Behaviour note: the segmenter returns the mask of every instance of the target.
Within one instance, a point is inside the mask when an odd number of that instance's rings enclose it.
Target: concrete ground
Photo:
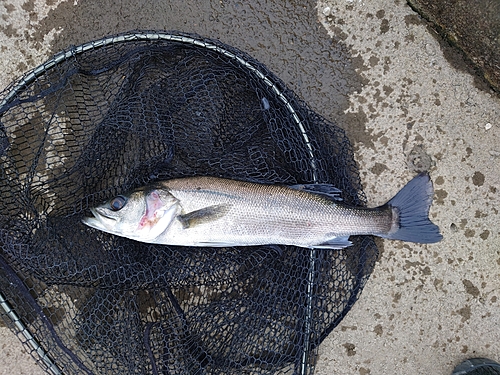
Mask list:
[[[18,76],[41,63],[58,50],[112,33],[136,29],[175,29],[215,38],[246,51],[264,63],[279,76],[317,112],[346,129],[354,145],[366,194],[371,205],[381,204],[398,191],[418,170],[429,167],[436,191],[431,217],[441,228],[444,239],[439,244],[425,245],[380,241],[381,256],[359,300],[347,316],[320,347],[316,374],[449,374],[456,364],[468,357],[484,356],[500,360],[500,235],[500,99],[464,69],[458,69],[457,58],[448,50],[443,51],[434,33],[402,0],[321,0],[317,2],[221,1],[122,1],[0,0],[0,87],[5,87]],[[0,325],[0,374],[37,374],[41,372],[13,335]]]

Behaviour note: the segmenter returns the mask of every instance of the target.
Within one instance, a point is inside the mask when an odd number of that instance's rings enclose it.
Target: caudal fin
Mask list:
[[[439,231],[439,227],[432,223],[428,217],[429,211],[433,196],[433,186],[428,173],[421,173],[413,179],[405,186],[387,203],[398,215],[398,220],[389,234],[382,236],[386,238],[421,243],[434,243],[439,241],[443,238]]]

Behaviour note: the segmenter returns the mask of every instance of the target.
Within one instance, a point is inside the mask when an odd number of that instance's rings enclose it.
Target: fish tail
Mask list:
[[[393,210],[394,216],[392,227],[388,234],[381,236],[385,238],[420,243],[434,243],[443,239],[438,226],[431,222],[428,215],[434,192],[432,182],[427,173],[421,173],[414,178],[395,195],[387,204]]]

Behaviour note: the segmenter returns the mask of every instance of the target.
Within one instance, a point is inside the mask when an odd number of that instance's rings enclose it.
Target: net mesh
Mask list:
[[[207,175],[258,182],[287,184],[310,183],[330,183],[342,190],[345,203],[362,207],[365,203],[350,144],[343,131],[315,113],[262,64],[240,51],[219,42],[187,34],[168,32],[132,32],[88,43],[60,53],[7,88],[0,96],[0,314],[48,372],[70,374],[302,374],[313,372],[318,345],[344,317],[358,297],[373,268],[378,252],[371,237],[353,237],[354,246],[339,251],[312,250],[289,246],[198,248],[144,244],[97,231],[82,224],[80,219],[91,214],[88,209],[117,194],[157,180],[199,175]]]

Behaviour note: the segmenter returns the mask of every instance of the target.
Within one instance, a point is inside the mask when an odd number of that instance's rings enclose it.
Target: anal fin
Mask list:
[[[349,241],[349,236],[343,236],[339,237],[334,237],[323,243],[311,246],[312,248],[319,249],[330,249],[337,250],[342,249],[348,247],[352,245],[352,241]]]

